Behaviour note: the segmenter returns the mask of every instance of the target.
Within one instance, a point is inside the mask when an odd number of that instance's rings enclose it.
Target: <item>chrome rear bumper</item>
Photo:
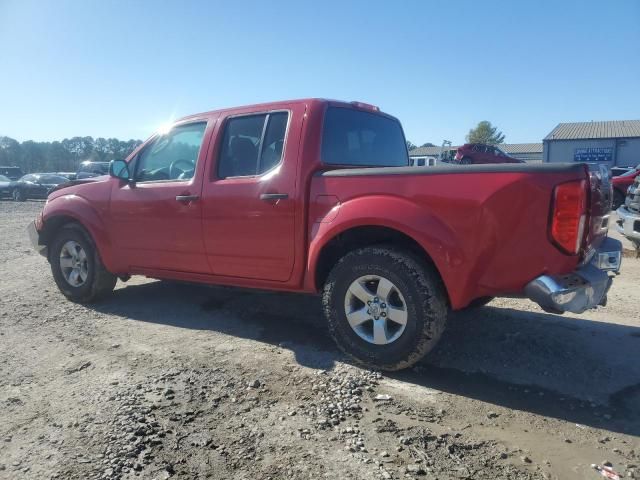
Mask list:
[[[612,278],[608,272],[618,272],[620,267],[622,246],[620,241],[608,237],[597,250],[589,263],[566,275],[543,275],[530,282],[525,288],[525,294],[528,298],[537,303],[545,310],[555,313],[562,313],[567,312],[580,313],[606,303],[606,295],[612,283]]]

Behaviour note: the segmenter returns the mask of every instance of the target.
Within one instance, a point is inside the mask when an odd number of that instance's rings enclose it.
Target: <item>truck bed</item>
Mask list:
[[[585,172],[585,164],[579,163],[530,163],[518,164],[506,163],[501,164],[460,165],[452,164],[416,167],[381,167],[349,168],[337,169],[319,172],[318,176],[331,177],[360,176],[395,175],[432,175],[455,174],[498,173],[579,173]]]
[[[360,225],[376,225],[398,231],[417,241],[432,259],[447,287],[453,309],[464,307],[475,298],[486,296],[519,295],[530,280],[544,274],[560,274],[574,270],[580,261],[580,256],[563,254],[550,240],[548,224],[554,187],[560,183],[588,178],[585,164],[495,164],[491,165],[452,165],[427,167],[344,168],[317,173],[312,180],[310,202],[313,209],[315,203],[326,203],[326,198],[335,198],[337,205],[330,217],[318,219],[310,226],[309,237],[312,246],[315,237],[324,236],[332,229],[356,228]]]

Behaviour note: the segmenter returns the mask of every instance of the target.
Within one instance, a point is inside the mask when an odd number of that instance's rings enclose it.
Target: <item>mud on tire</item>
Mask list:
[[[49,260],[54,279],[59,289],[69,300],[80,303],[88,303],[99,300],[111,294],[117,281],[117,277],[106,270],[99,257],[97,249],[90,235],[79,224],[70,224],[63,227],[58,231],[53,240],[49,245]],[[60,264],[62,260],[61,256],[64,246],[69,242],[74,242],[86,252],[86,260],[87,270],[86,279],[81,285],[75,286],[70,284],[66,279]]]
[[[433,267],[408,253],[397,250],[390,246],[378,246],[358,249],[347,254],[337,263],[330,273],[323,292],[323,308],[331,335],[341,350],[360,364],[367,367],[389,371],[404,369],[414,364],[434,348],[445,328],[448,312],[445,290],[439,276]],[[399,336],[387,344],[375,344],[363,338],[349,323],[347,316],[347,305],[351,285],[363,278],[382,278],[388,280],[397,290],[397,298],[401,298],[406,312],[406,322]],[[368,312],[366,304],[363,309]]]

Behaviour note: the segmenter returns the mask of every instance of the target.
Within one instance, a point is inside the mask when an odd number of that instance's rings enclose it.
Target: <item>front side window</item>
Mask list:
[[[403,132],[398,121],[382,115],[344,107],[328,107],[324,119],[321,155],[322,162],[326,164],[356,166],[406,166],[410,164]]]
[[[159,136],[141,152],[137,159],[135,179],[140,182],[151,181],[187,180],[193,177],[206,126],[205,122],[177,126],[167,133]]]
[[[261,175],[281,163],[288,119],[288,112],[277,112],[273,113],[230,118],[226,123],[218,163],[218,177],[222,179],[232,177],[244,177]]]

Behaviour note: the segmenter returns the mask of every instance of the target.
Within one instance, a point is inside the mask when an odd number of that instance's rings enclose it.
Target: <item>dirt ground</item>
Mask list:
[[[336,350],[324,327],[318,298],[168,283],[139,278],[120,284],[111,300],[85,307],[67,302],[55,287],[46,259],[31,251],[24,228],[43,205],[39,202],[0,201],[0,479],[163,479],[168,478],[257,479],[358,478],[477,479],[601,479],[590,464],[608,461],[626,478],[640,478],[640,260],[627,257],[610,293],[608,306],[580,316],[547,314],[526,300],[500,299],[476,311],[454,314],[439,347],[414,369],[390,375],[366,371],[352,365]]]

